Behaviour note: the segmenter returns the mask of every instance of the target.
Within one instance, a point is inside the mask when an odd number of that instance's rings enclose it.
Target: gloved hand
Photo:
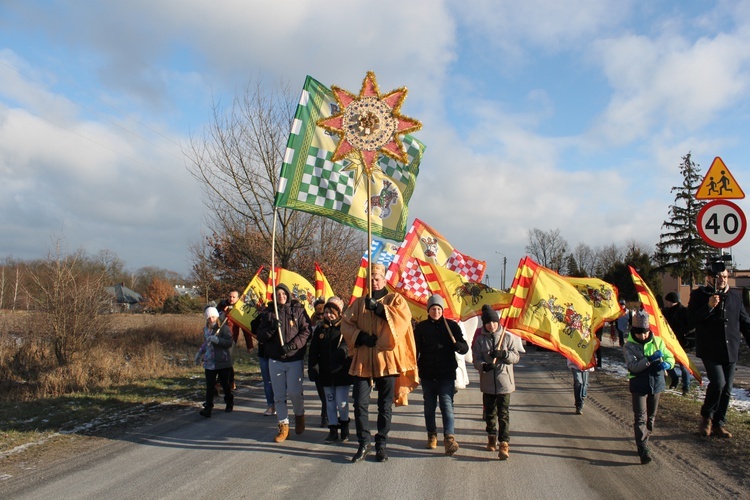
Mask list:
[[[664,361],[662,361],[660,366],[662,370],[669,370],[670,368],[670,366],[668,362]]]
[[[220,339],[219,338],[217,335],[213,335],[209,337],[209,342],[211,342],[213,344],[218,344]]]
[[[374,299],[370,298],[372,297],[367,296],[365,299],[365,307],[367,310],[374,311],[377,307],[378,302]]]
[[[499,360],[503,360],[507,359],[508,355],[508,351],[505,349],[498,349],[494,351],[492,355],[494,359],[495,358]]]
[[[357,338],[356,344],[365,346],[370,347],[375,347],[377,340],[377,336],[363,332],[360,332]]]
[[[493,364],[495,363],[484,363],[483,362],[482,367],[483,372],[488,372],[494,370],[495,365]]]
[[[319,373],[318,369],[316,364],[316,366],[311,367],[308,369],[308,373],[310,381],[314,382],[318,379]]]
[[[285,354],[287,354],[292,351],[298,348],[291,343],[287,343],[285,344],[284,344],[282,348],[283,348]]]
[[[279,324],[279,323],[278,319],[274,318],[271,318],[269,322],[271,330],[278,330]]]
[[[647,358],[650,362],[654,362],[661,358],[662,358],[662,353],[660,350],[656,350],[654,353]]]

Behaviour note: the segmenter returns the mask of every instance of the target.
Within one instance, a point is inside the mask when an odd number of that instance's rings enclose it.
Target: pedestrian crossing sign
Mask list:
[[[717,156],[712,163],[696,193],[695,198],[700,200],[721,199],[743,199],[745,195],[733,176],[720,157]]]

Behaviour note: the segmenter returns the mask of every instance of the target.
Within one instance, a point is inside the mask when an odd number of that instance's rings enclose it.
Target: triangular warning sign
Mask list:
[[[694,198],[701,200],[708,199],[743,199],[745,195],[733,176],[720,157],[717,156],[714,160],[706,174]]]

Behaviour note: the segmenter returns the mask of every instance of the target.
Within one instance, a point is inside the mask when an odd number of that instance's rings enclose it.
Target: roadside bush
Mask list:
[[[169,314],[184,314],[203,311],[204,305],[203,300],[199,298],[193,298],[187,295],[175,295],[165,299],[162,309],[162,313]]]

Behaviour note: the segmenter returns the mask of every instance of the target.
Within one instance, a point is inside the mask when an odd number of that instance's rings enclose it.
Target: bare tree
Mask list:
[[[36,310],[40,315],[40,328],[51,333],[55,356],[59,365],[69,364],[75,356],[85,351],[93,345],[96,337],[107,331],[109,327],[109,315],[102,315],[107,309],[109,298],[105,292],[106,274],[92,274],[85,272],[81,264],[84,259],[82,252],[69,256],[62,255],[58,244],[56,253],[50,256],[38,266],[29,271],[29,285],[26,293],[31,298]]]
[[[615,265],[624,261],[626,253],[624,249],[613,243],[609,245],[605,246],[598,250],[598,259],[596,271],[596,276],[603,276],[612,270]]]
[[[193,138],[186,154],[191,160],[190,171],[201,182],[205,192],[205,201],[211,213],[210,225],[215,233],[208,252],[201,250],[193,255],[215,258],[217,252],[249,269],[245,274],[254,272],[262,264],[269,264],[274,222],[274,199],[278,188],[279,174],[297,102],[288,85],[280,83],[268,88],[259,81],[248,84],[243,94],[234,99],[228,112],[214,104],[212,120],[201,137]],[[328,224],[322,217],[287,209],[279,209],[276,233],[276,264],[293,270],[297,265],[296,260],[308,261],[327,242],[332,242],[330,260],[347,263],[350,257],[347,250],[367,248],[357,244],[358,231],[345,226]],[[314,272],[297,267],[302,274]],[[355,252],[353,266],[359,263]],[[233,283],[232,286],[240,287],[246,283]]]
[[[596,273],[598,261],[598,253],[593,249],[584,243],[579,243],[570,255],[575,261],[577,268],[586,276],[591,277],[596,276]]]
[[[558,228],[546,232],[537,228],[534,228],[529,231],[529,243],[525,248],[526,252],[532,256],[541,265],[557,272],[562,272],[565,267],[568,250],[568,243],[562,236]]]
[[[20,266],[21,265],[17,264],[15,270],[15,278],[13,295],[12,308],[11,310],[15,312],[17,304],[18,298],[19,288],[21,281],[21,271]]]

